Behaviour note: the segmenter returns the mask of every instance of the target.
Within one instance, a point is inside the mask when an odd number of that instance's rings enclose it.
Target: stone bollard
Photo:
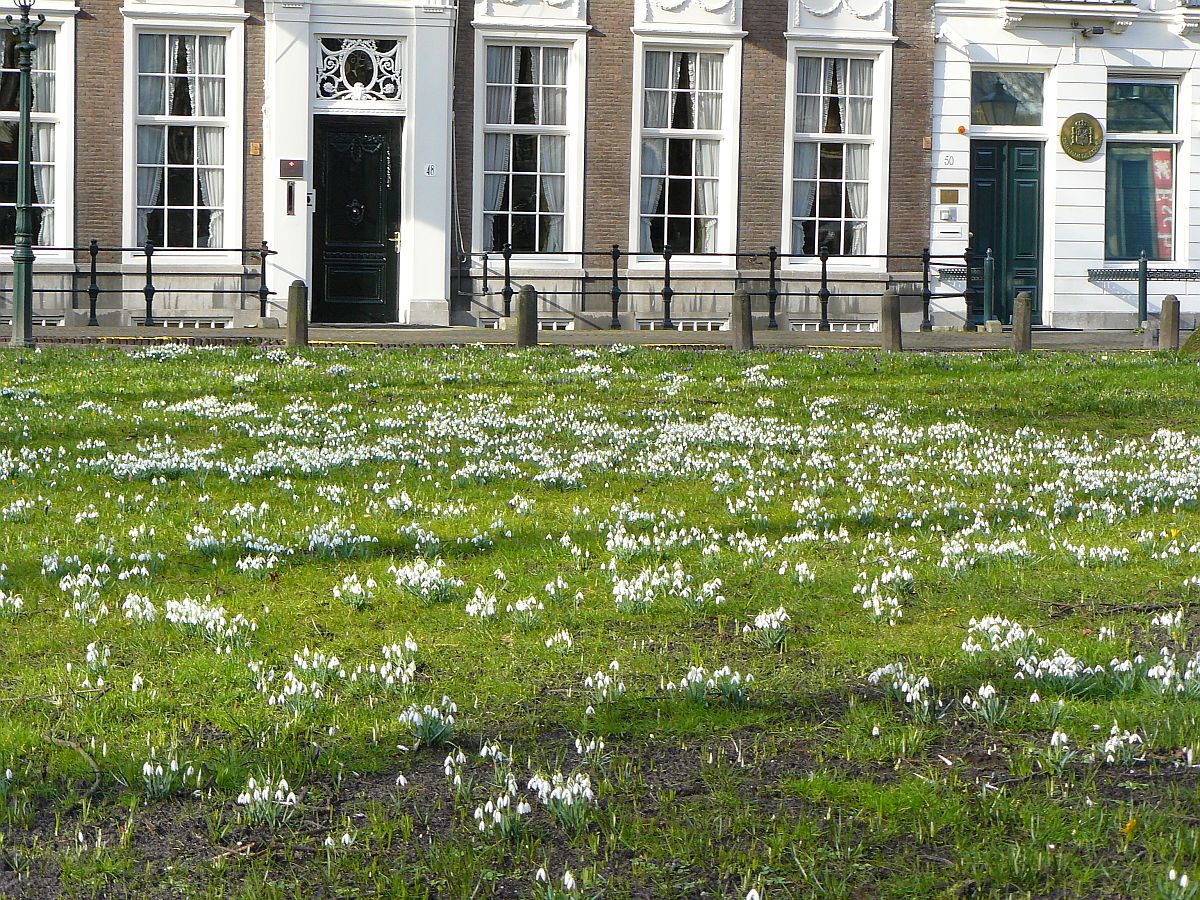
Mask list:
[[[1158,348],[1159,341],[1159,323],[1150,319],[1146,319],[1141,324],[1143,335],[1143,350],[1152,351]]]
[[[517,298],[516,321],[516,348],[528,348],[538,346],[539,328],[537,304],[537,290],[531,285],[526,284],[521,287]]]
[[[1180,350],[1180,332],[1179,321],[1180,303],[1176,295],[1170,294],[1163,298],[1160,317],[1160,329],[1158,345],[1158,349],[1174,352]]]
[[[731,326],[732,336],[732,348],[736,351],[748,351],[754,348],[753,326],[750,295],[745,289],[739,289],[734,292],[732,300]]]
[[[1018,354],[1030,352],[1032,348],[1032,298],[1029,292],[1023,291],[1017,294],[1013,308],[1012,325],[1012,350]]]
[[[287,347],[307,347],[309,343],[308,326],[308,290],[306,284],[301,280],[297,279],[290,285],[288,293],[287,320]]]
[[[898,352],[903,350],[901,323],[901,309],[899,293],[892,287],[888,287],[883,293],[881,303],[880,330],[882,351]]]

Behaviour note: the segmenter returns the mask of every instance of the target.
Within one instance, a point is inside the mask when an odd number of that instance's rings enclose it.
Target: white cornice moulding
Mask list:
[[[72,0],[40,0],[30,13],[35,20],[38,13],[46,14],[47,19],[78,16],[80,9],[78,4]],[[12,15],[14,19],[19,18],[20,10],[14,5],[0,4],[0,22],[7,15]]]
[[[797,28],[785,32],[785,39],[800,44],[810,45],[812,49],[828,48],[828,44],[835,43],[839,46],[856,44],[867,45],[875,44],[884,45],[895,43],[899,38],[890,31],[880,31],[832,30]]]
[[[158,19],[183,20],[243,21],[248,17],[242,3],[207,3],[203,2],[184,4],[170,2],[164,3],[151,0],[133,0],[121,6],[121,12],[124,17],[136,20],[154,20]]]

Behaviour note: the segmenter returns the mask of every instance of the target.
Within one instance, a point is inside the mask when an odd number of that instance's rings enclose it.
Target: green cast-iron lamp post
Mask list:
[[[32,329],[32,266],[34,259],[32,225],[31,192],[33,178],[32,171],[32,137],[31,130],[32,82],[31,78],[32,56],[35,49],[32,39],[45,17],[39,14],[34,22],[29,14],[35,0],[15,0],[21,16],[14,22],[13,16],[7,16],[6,20],[17,38],[16,49],[19,73],[19,93],[18,168],[15,235],[14,239],[12,296],[13,300],[11,342],[13,346],[28,347],[34,344]]]

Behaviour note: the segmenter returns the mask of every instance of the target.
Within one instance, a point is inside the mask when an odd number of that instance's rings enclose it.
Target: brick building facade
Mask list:
[[[223,325],[256,321],[255,283],[258,242],[269,241],[268,285],[279,294],[295,278],[310,286],[313,318],[326,321],[487,322],[499,317],[503,246],[511,245],[511,273],[542,288],[544,317],[561,328],[607,324],[612,246],[619,247],[622,324],[642,327],[660,315],[664,249],[671,248],[677,319],[694,327],[722,327],[734,286],[765,292],[766,250],[777,249],[780,322],[795,325],[815,319],[819,249],[829,252],[834,318],[871,320],[877,290],[889,279],[911,279],[929,235],[934,43],[931,5],[925,0],[482,0],[339,4],[310,0],[40,0],[47,20],[35,88],[40,159],[37,307],[42,320],[80,321],[87,298],[79,289],[90,239],[102,245],[103,322],[138,322],[146,243],[153,244],[158,318]]]

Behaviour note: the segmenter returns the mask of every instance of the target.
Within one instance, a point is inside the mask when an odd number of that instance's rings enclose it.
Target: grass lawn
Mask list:
[[[167,345],[140,352],[56,350],[0,356],[0,896],[747,897],[1189,896],[1200,869],[1200,366],[1167,356],[879,356],[870,353],[763,355],[616,350],[509,353],[494,348],[389,352],[183,349]]]

